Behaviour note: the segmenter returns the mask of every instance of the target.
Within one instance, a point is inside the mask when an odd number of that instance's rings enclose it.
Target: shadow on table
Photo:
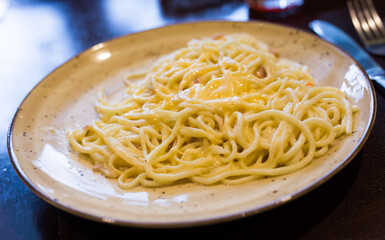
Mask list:
[[[159,1],[162,13],[165,18],[178,20],[179,19],[184,19],[190,17],[204,17],[225,16],[234,11],[234,9],[239,7],[244,4],[244,0],[161,0]]]

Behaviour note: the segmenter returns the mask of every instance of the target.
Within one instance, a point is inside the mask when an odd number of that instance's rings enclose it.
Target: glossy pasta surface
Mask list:
[[[118,103],[110,103],[101,91],[96,107],[100,117],[84,128],[71,130],[68,134],[69,143],[79,153],[88,155],[94,163],[94,170],[99,171],[109,177],[118,178],[118,183],[121,188],[130,188],[140,185],[150,187],[164,186],[187,181],[207,185],[220,183],[227,184],[237,184],[263,177],[280,175],[293,172],[306,166],[314,159],[327,153],[333,141],[344,134],[351,134],[353,130],[353,114],[359,109],[352,105],[341,91],[332,87],[317,87],[306,66],[280,58],[264,43],[247,34],[231,34],[190,40],[187,46],[159,59],[148,73],[128,75],[126,94]],[[130,78],[140,80],[131,82]]]

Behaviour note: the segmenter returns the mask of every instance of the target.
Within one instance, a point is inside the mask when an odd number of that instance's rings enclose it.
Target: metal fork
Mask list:
[[[385,30],[384,25],[375,8],[373,4],[372,0],[348,0],[347,4],[352,21],[354,26],[357,31],[360,38],[368,51],[374,54],[379,55],[385,56]]]

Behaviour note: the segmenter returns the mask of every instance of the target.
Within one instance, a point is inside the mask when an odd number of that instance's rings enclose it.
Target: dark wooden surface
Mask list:
[[[279,208],[257,215],[234,221],[207,226],[178,229],[142,229],[109,225],[83,219],[60,210],[46,203],[29,190],[19,178],[12,167],[7,153],[6,140],[7,129],[14,113],[25,95],[49,72],[80,52],[96,44],[119,36],[176,22],[217,19],[244,21],[267,18],[249,10],[246,4],[240,0],[168,0],[101,0],[82,1],[78,0],[13,0],[2,10],[1,4],[7,1],[0,1],[0,140],[0,239],[110,239],[118,237],[148,239],[207,239],[385,239],[385,97],[377,92],[378,108],[376,121],[372,132],[366,144],[354,160],[338,174],[322,185],[308,194]],[[275,18],[269,20],[310,31],[306,25],[313,19],[328,20],[344,30],[358,41],[358,37],[349,18],[345,0],[305,0],[305,4],[296,14],[283,19]],[[374,1],[382,18],[385,16],[385,0]],[[374,57],[381,64],[385,68],[385,57]]]

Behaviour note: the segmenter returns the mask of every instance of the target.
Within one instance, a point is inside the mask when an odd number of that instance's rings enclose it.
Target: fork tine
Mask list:
[[[377,30],[378,28],[380,34],[382,34],[382,37],[385,37],[385,29],[381,19],[378,14],[376,10],[372,1],[373,0],[368,0],[366,1],[369,9],[370,14],[371,13],[373,21],[377,27]]]
[[[376,23],[373,18],[370,10],[369,9],[369,1],[371,0],[360,0],[362,1],[360,3],[363,14],[364,19],[365,18],[368,25],[367,33],[369,36],[369,32],[371,34],[372,38],[372,39],[381,37],[381,34],[377,27]]]
[[[372,1],[373,0],[347,0],[347,4],[350,16],[351,16],[352,22],[358,34],[366,49],[370,52],[374,54],[385,56],[385,29],[384,24],[378,14]]]
[[[356,6],[359,4],[358,1],[356,1],[348,0],[347,3],[350,15],[352,19],[353,24],[356,29],[359,36],[365,45],[368,44],[369,39],[368,41],[367,37],[364,32],[364,24],[361,24],[361,20],[363,17],[361,12],[358,12],[357,14],[356,8],[360,6]],[[359,16],[358,16],[360,13],[360,19]],[[366,23],[366,21],[362,22],[365,23]]]
[[[358,1],[360,0],[357,0],[355,1],[356,5],[356,13],[361,24],[361,26],[367,38],[366,38],[368,42],[372,41],[375,37],[373,34],[373,31],[371,30],[370,19],[369,20],[367,19],[368,11],[365,4],[364,5],[364,0]]]

